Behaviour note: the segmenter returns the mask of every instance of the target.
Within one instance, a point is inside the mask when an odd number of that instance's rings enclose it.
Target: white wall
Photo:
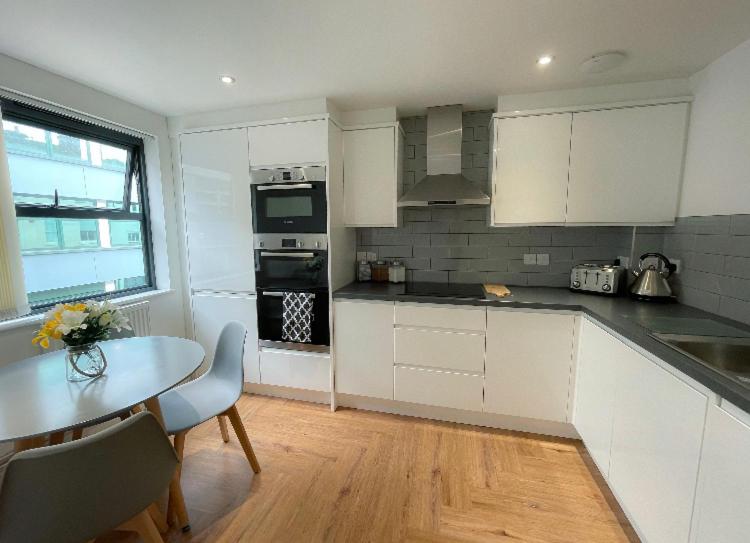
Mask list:
[[[175,190],[172,172],[172,159],[166,121],[164,117],[104,93],[0,54],[0,87],[5,89],[67,108],[154,136],[146,139],[146,159],[155,261],[158,288],[172,291],[154,298],[151,304],[152,334],[185,336],[185,327],[178,233],[182,231],[182,219],[175,211]],[[36,324],[12,330],[0,331],[0,365],[37,354],[37,348],[30,344]]]
[[[689,129],[683,186],[678,215],[682,217],[750,213],[750,39],[710,64],[703,70],[690,78],[690,85],[694,98]]]

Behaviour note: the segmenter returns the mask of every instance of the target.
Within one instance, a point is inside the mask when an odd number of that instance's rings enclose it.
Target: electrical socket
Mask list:
[[[536,261],[537,265],[549,265],[550,260],[549,258],[549,254],[537,254],[536,257]]]
[[[627,269],[630,269],[630,258],[626,256],[618,256],[617,258],[620,262],[621,266]]]
[[[536,265],[537,263],[537,255],[535,254],[524,254],[523,257],[523,261],[524,265]]]
[[[669,260],[671,264],[675,265],[675,269],[674,273],[681,273],[682,268],[681,261],[680,259],[672,259],[670,258]]]

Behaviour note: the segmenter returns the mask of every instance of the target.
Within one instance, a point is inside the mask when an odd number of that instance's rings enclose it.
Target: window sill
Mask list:
[[[131,303],[157,298],[175,292],[171,289],[163,289],[159,290],[151,290],[127,296],[120,297],[110,300],[114,305],[118,306],[127,305]],[[44,313],[39,313],[2,321],[0,321],[0,332],[21,328],[41,323],[44,317]]]

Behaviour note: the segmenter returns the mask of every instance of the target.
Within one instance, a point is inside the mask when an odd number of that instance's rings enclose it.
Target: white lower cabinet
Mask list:
[[[721,407],[713,405],[708,410],[695,509],[694,535],[691,539],[692,543],[745,543],[750,537],[750,515],[748,515],[748,498],[750,494],[750,470],[747,463],[750,458],[750,425],[746,424],[748,416],[742,421]]]
[[[334,301],[334,350],[336,391],[344,393],[387,399],[393,399],[394,330],[394,302]]]
[[[484,332],[452,331],[398,327],[394,329],[395,343],[395,363],[400,364],[423,366],[472,372],[483,372],[485,359],[485,336]]]
[[[585,444],[592,458],[605,478],[609,475],[610,456],[613,420],[614,399],[616,380],[617,360],[625,357],[628,347],[611,335],[588,320],[583,319],[580,333],[573,423]]]
[[[672,543],[688,541],[701,451],[701,445],[708,397],[637,352],[631,349],[625,358],[616,357],[617,373],[609,478],[610,486],[644,541],[651,543]]]
[[[330,392],[330,358],[329,354],[279,349],[260,348],[260,371],[262,384],[281,386],[326,392]]]
[[[570,315],[487,308],[487,332],[484,411],[493,413],[562,422],[568,421],[568,406],[571,388],[573,361],[573,348],[575,317]]]
[[[481,374],[464,373],[446,370],[438,370],[426,368],[397,366],[394,369],[394,399],[407,402],[458,409],[478,411],[482,411],[483,378]]]

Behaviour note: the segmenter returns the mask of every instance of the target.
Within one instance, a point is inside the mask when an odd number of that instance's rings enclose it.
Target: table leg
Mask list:
[[[46,440],[44,436],[37,437],[29,438],[18,440],[14,443],[14,449],[16,453],[22,451],[41,447],[46,445]]]

